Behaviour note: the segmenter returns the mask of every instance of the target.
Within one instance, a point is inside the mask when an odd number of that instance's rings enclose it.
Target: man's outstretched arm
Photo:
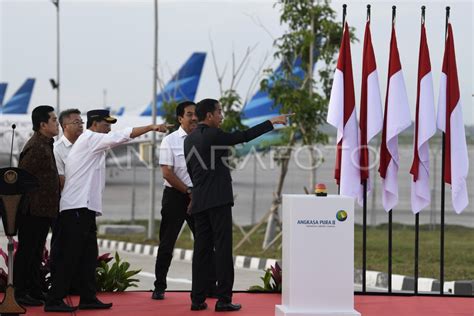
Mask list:
[[[294,114],[287,114],[283,115],[277,116],[246,130],[242,131],[238,131],[227,133],[221,130],[217,133],[215,145],[222,145],[226,146],[247,142],[256,138],[272,130],[275,124],[282,124],[286,125],[289,116]]]

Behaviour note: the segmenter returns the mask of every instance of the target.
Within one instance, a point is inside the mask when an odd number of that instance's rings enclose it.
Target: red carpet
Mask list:
[[[474,316],[474,298],[437,297],[415,296],[369,296],[355,295],[355,308],[364,316]],[[154,301],[150,299],[151,292],[126,292],[112,294],[108,293],[99,295],[101,301],[114,303],[112,309],[104,311],[85,311],[79,310],[74,314],[86,316],[112,315],[117,316],[129,316],[148,315],[171,316],[175,315],[182,316],[197,316],[216,315],[214,309],[215,299],[208,299],[209,308],[204,311],[190,312],[190,305],[189,292],[168,292],[164,301]],[[281,295],[273,294],[234,293],[234,302],[243,304],[242,310],[231,314],[237,316],[274,316],[274,306],[281,303]],[[55,313],[44,313],[42,308],[29,308],[26,315],[66,315]],[[78,304],[78,297],[72,297],[72,303]],[[229,313],[218,313],[227,315]]]

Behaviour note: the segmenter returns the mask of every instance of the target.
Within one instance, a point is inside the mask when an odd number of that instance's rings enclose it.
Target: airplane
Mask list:
[[[165,86],[162,92],[157,95],[157,123],[159,124],[164,122],[161,116],[164,114],[163,109],[163,102],[191,100],[194,101],[205,59],[207,53],[197,52],[192,54],[184,64]],[[11,125],[16,123],[15,138],[15,143],[13,147],[13,151],[14,161],[16,161],[26,141],[30,138],[33,133],[31,126],[31,117],[28,115],[16,115],[10,114],[7,116],[2,116],[0,123],[0,166],[9,163],[11,140],[12,132]],[[127,145],[114,148],[109,154],[107,161],[107,165],[115,165],[121,167],[129,165],[131,160],[133,164],[136,160],[133,156],[146,148],[140,144],[151,142],[151,134],[149,133],[136,138]],[[118,123],[112,127],[114,131],[123,128],[131,126],[141,126],[151,124],[151,102],[138,114],[124,113],[126,108],[122,107],[117,111],[111,115],[118,116]],[[163,134],[157,132],[157,142],[161,141]],[[86,121],[85,112],[82,119]]]
[[[202,52],[194,52],[165,86],[162,92],[157,95],[157,116],[162,116],[165,114],[163,108],[163,102],[168,102],[172,101],[179,102],[187,100],[194,101],[201,76],[203,67],[206,57],[206,53]],[[140,112],[140,116],[151,116],[152,114],[151,102]],[[118,110],[114,111],[109,107],[106,107],[116,116],[122,116],[125,111],[125,107],[121,106]]]
[[[163,117],[165,114],[163,107],[163,102],[179,102],[187,100],[194,101],[202,72],[206,56],[206,52],[194,52],[185,63],[164,87],[161,93],[157,94],[157,124],[164,123]],[[143,152],[147,150],[146,143],[151,142],[151,134],[149,133],[141,136],[128,143],[127,145],[117,147],[110,151],[107,160],[107,164],[119,167],[127,166],[128,167],[135,164],[144,164],[137,160],[137,155],[144,156],[150,155]],[[124,114],[125,110],[122,106],[115,114],[119,119],[116,128],[118,129],[122,126],[138,126],[150,124],[152,111],[151,101],[140,114],[138,117],[131,114]],[[164,135],[161,133],[156,133],[158,144]]]
[[[6,93],[7,86],[7,83],[0,83],[0,113],[3,105],[3,101]]]
[[[161,93],[157,95],[157,116],[163,116],[164,114],[163,103],[171,101],[179,102],[187,100],[194,101],[196,93],[199,83],[203,67],[206,57],[206,53],[202,52],[194,52],[185,63],[166,85]],[[151,116],[152,113],[151,102],[140,115],[143,116]]]
[[[157,95],[157,124],[163,123],[162,115],[164,115],[163,108],[163,102],[168,102],[173,101],[177,102],[188,100],[194,101],[199,83],[206,56],[206,53],[198,52],[194,52],[184,64],[165,86],[162,92]],[[8,116],[4,115],[0,122],[0,165],[9,163],[10,159],[10,151],[12,131],[11,128],[12,124],[16,124],[15,137],[13,148],[14,161],[16,161],[26,141],[30,138],[33,133],[31,126],[31,117],[28,115],[19,115],[9,114]],[[121,167],[130,165],[130,163],[137,163],[136,154],[147,147],[140,145],[151,141],[151,134],[149,133],[136,138],[130,143],[126,145],[117,147],[110,151],[107,160],[107,164]],[[116,130],[130,126],[141,126],[151,124],[151,103],[149,103],[139,115],[130,113],[124,114],[125,108],[121,107],[118,111],[112,114],[119,118],[118,123],[112,128]],[[27,81],[12,99],[19,100],[27,100],[26,87],[32,86],[31,81]],[[163,134],[157,132],[157,141],[160,142]],[[18,111],[20,102],[12,103],[9,105],[15,105]],[[18,113],[9,108],[8,113]],[[86,120],[85,113],[83,119]]]
[[[121,106],[123,107],[118,108],[120,109],[116,111],[114,115],[119,117],[123,115],[125,111],[125,107]]]
[[[105,107],[104,108],[104,109],[109,110],[112,116],[122,116],[125,111],[125,107],[123,106],[122,106],[117,110],[116,110],[113,108],[109,106]]]
[[[23,84],[15,93],[10,99],[7,103],[0,107],[0,114],[27,114],[35,82],[35,78],[28,78]],[[3,82],[0,86],[0,105],[4,104],[3,103],[3,99],[5,95],[7,84]],[[1,92],[3,88],[3,93]]]
[[[279,104],[275,105],[274,100],[271,99],[266,91],[259,89],[246,105],[245,104],[241,112],[241,119],[243,124],[250,127],[258,124],[273,117],[281,114],[281,105]],[[249,153],[252,148],[259,150],[261,149],[259,145],[263,143],[270,144],[279,142],[280,137],[279,130],[281,127],[269,133],[263,135],[258,138],[240,146],[236,147],[236,154],[239,156],[243,156]],[[293,75],[303,80],[305,75],[305,71],[302,67],[302,61],[299,56],[293,63],[292,70]],[[274,76],[279,77],[283,76],[283,66],[281,62],[280,64],[274,72]],[[269,86],[273,86],[273,81],[269,80]],[[313,64],[314,69],[315,64]]]

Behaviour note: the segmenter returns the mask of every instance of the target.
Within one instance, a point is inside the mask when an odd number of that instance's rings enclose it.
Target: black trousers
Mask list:
[[[232,251],[232,220],[231,205],[225,205],[200,212],[193,215],[195,223],[195,238],[192,268],[192,289],[191,298],[194,303],[200,303],[205,302],[207,281],[211,272],[213,249],[215,257],[215,268],[217,283],[217,288],[216,292],[219,301],[227,303],[232,301],[232,291],[234,280],[234,271]]]
[[[21,214],[17,214],[18,228],[18,246],[14,260],[14,280],[16,296],[20,297],[29,294],[35,296],[46,290],[42,288],[44,281],[40,279],[43,277],[40,271],[46,239],[48,234],[52,219],[51,218],[34,216]]]
[[[174,188],[165,187],[162,200],[162,208],[161,213],[162,217],[159,234],[160,242],[155,265],[155,278],[154,287],[159,291],[164,291],[167,287],[166,279],[172,259],[174,247],[183,223],[186,221],[192,233],[194,234],[194,221],[193,217],[187,214],[187,207],[190,200],[187,194],[182,193]],[[214,294],[216,285],[215,266],[214,257],[212,257],[211,264],[211,270],[207,285],[207,294]]]
[[[190,200],[187,194],[185,194],[173,188],[165,187],[162,199],[162,208],[161,212],[162,218],[160,226],[159,235],[160,242],[155,265],[155,278],[154,287],[159,291],[164,291],[167,287],[166,277],[170,266],[176,241],[184,221],[186,221],[190,229],[194,234],[194,221],[192,217],[187,214],[187,208]]]
[[[79,292],[81,300],[90,300],[96,298],[96,272],[98,251],[97,240],[96,212],[84,208],[61,211],[55,227],[56,233],[55,241],[52,246],[52,251],[51,255],[54,263],[52,267],[52,285],[48,295],[48,301],[51,302],[63,299],[68,294],[72,281],[77,273],[80,277]]]

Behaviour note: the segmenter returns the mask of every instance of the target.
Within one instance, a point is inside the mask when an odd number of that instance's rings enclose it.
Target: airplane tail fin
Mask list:
[[[20,88],[16,92],[4,106],[2,110],[3,114],[25,114],[27,113],[32,94],[35,82],[35,78],[28,78]]]
[[[125,111],[125,107],[123,106],[119,108],[114,115],[117,116],[122,116]]]
[[[179,102],[187,100],[194,101],[201,75],[206,56],[206,53],[202,52],[194,52],[186,62],[166,85],[161,93],[157,97],[157,115],[164,116],[163,102],[168,102],[172,101]],[[141,114],[141,116],[150,116],[152,112],[151,102]]]
[[[267,92],[259,89],[257,92],[243,108],[241,112],[242,114],[242,123],[248,126],[253,126],[266,120],[276,115],[280,115],[281,105],[275,105],[273,100],[269,97]],[[294,60],[292,67],[292,74],[302,80],[304,78],[305,72],[302,68],[301,61],[302,63],[300,56]],[[283,76],[283,65],[282,62],[274,72],[275,77]],[[274,82],[270,81],[268,85],[272,86]]]
[[[3,102],[6,92],[7,87],[7,83],[0,83],[0,112],[1,112],[3,104]]]

